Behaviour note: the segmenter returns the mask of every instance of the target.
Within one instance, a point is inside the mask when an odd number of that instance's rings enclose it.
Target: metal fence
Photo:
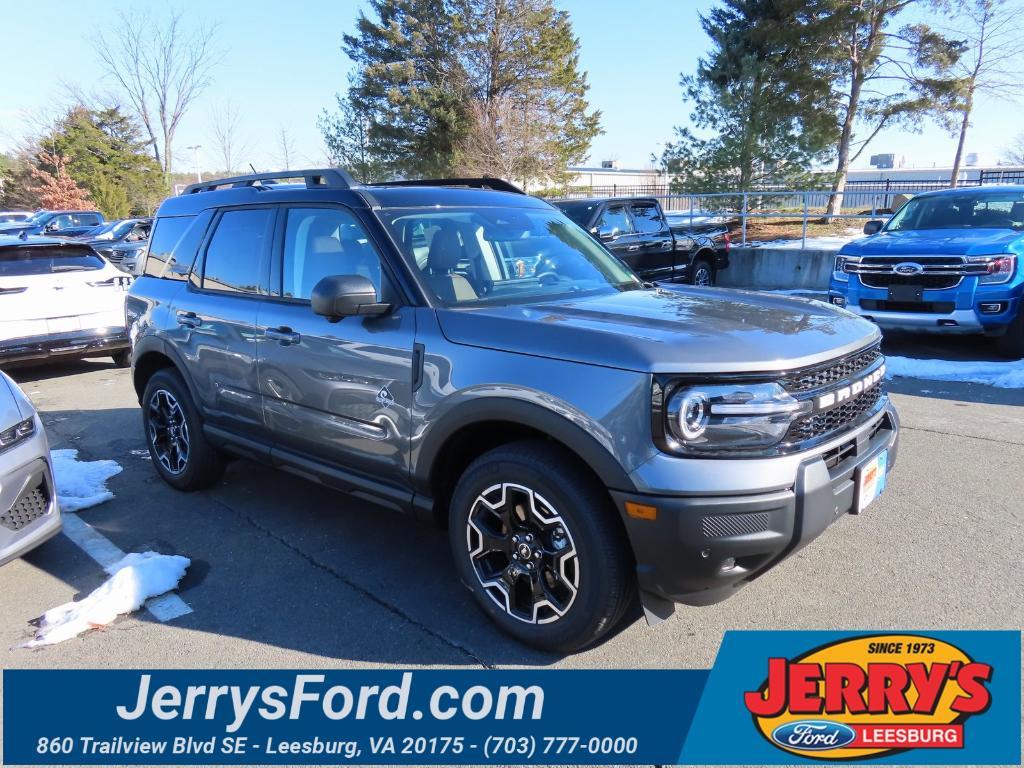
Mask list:
[[[833,193],[829,190],[787,190],[780,187],[747,192],[689,193],[672,193],[668,185],[610,185],[572,188],[559,197],[577,199],[591,197],[655,197],[667,213],[686,214],[680,218],[692,225],[715,223],[739,226],[742,246],[747,244],[747,224],[750,219],[782,219],[799,220],[801,224],[801,247],[805,247],[809,222],[813,220],[831,221],[836,219],[867,220],[888,217],[898,202],[897,196],[949,188],[949,179],[928,179],[924,180],[848,181],[841,195],[843,212],[825,216],[825,210]],[[976,187],[983,184],[1024,183],[1024,171],[982,171],[978,179],[961,180],[958,185],[964,187]]]

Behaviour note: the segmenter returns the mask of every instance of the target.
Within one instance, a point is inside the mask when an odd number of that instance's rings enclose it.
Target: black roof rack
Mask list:
[[[410,187],[430,186],[451,187],[464,187],[509,192],[524,195],[526,194],[522,189],[511,183],[502,179],[488,177],[468,178],[423,179],[409,180],[402,180],[374,183],[369,186],[382,186],[391,187],[395,186]]]
[[[276,181],[303,178],[307,188],[349,189],[358,185],[345,170],[334,168],[326,169],[313,169],[260,173],[199,182],[188,185],[182,194],[186,195],[201,192],[206,192],[228,187],[232,188],[258,186],[265,181]]]

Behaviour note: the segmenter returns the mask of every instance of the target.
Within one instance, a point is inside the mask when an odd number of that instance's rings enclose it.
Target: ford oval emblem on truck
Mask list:
[[[803,750],[831,750],[841,748],[856,740],[856,732],[849,725],[829,720],[797,720],[780,725],[771,732],[771,739],[781,746]]]
[[[920,264],[913,262],[902,262],[895,265],[894,272],[901,275],[913,275],[922,274],[924,271],[924,267]]]

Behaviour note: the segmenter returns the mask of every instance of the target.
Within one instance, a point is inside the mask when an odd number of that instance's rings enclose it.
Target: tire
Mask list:
[[[692,285],[707,286],[713,286],[715,283],[715,274],[712,265],[706,260],[702,258],[698,258],[692,263],[690,271],[690,282]]]
[[[225,463],[222,455],[205,438],[202,431],[202,420],[185,383],[176,370],[165,368],[154,374],[147,384],[142,400],[142,413],[144,432],[152,461],[157,471],[168,485],[183,491],[195,491],[209,487],[218,481],[223,474]]]
[[[129,368],[131,365],[131,356],[132,354],[130,349],[125,349],[114,353],[111,357],[116,368]]]
[[[548,651],[569,653],[595,643],[618,623],[635,596],[633,560],[622,524],[604,488],[579,466],[575,457],[552,445],[526,440],[497,448],[477,458],[459,478],[449,510],[449,538],[459,575],[485,613],[501,629],[526,644]]]
[[[1005,334],[995,339],[996,352],[1003,357],[1014,360],[1024,358],[1024,303],[1020,303],[1016,318],[1008,325]]]

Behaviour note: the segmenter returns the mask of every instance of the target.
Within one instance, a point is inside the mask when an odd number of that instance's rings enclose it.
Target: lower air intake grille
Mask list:
[[[769,525],[769,515],[765,512],[718,516],[710,516],[702,518],[701,525],[702,532],[706,538],[725,538],[758,533],[767,530]]]
[[[49,507],[49,499],[45,483],[40,483],[35,487],[24,491],[7,512],[0,516],[0,525],[10,530],[17,531],[27,526],[46,513]]]

